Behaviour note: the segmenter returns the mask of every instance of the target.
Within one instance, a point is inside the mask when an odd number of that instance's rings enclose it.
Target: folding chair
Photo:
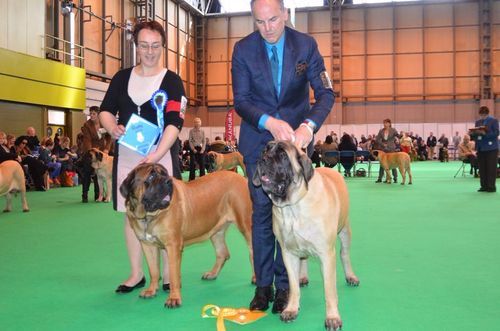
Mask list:
[[[459,174],[460,172],[462,173],[462,177],[465,177],[466,176],[465,172],[465,168],[466,164],[470,164],[469,162],[465,162],[465,161],[466,160],[462,161],[460,168],[458,169],[454,176],[455,179]]]
[[[371,177],[371,163],[372,161],[370,159],[371,154],[370,151],[362,150],[360,151],[356,151],[356,158],[357,162],[363,164],[366,160],[366,162],[368,166],[367,173],[367,177]],[[363,158],[360,160],[358,160],[358,158]]]
[[[354,174],[356,170],[356,152],[354,151],[340,151],[339,154],[339,171],[342,171],[340,170],[341,162],[342,158],[347,159],[352,159],[353,166],[351,170],[352,172],[352,174]]]
[[[336,158],[338,160],[337,164],[337,168],[340,173],[339,151],[326,151],[323,156],[325,157],[332,158]]]

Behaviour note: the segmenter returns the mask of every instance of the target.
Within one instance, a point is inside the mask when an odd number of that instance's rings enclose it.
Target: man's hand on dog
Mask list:
[[[290,125],[286,122],[282,120],[271,117],[269,117],[265,124],[267,130],[271,132],[275,140],[283,140],[290,141],[296,145],[300,149],[306,148],[312,139],[313,138],[311,134],[307,129],[308,128],[300,127],[294,131]]]

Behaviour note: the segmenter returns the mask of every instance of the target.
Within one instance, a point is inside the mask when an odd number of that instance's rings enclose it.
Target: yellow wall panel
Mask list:
[[[396,94],[398,95],[415,96],[419,96],[423,95],[424,92],[423,87],[424,87],[423,83],[423,79],[401,79],[396,81]]]
[[[368,7],[366,9],[366,29],[368,30],[372,29],[376,29],[393,28],[393,11],[392,7],[376,7],[372,8]]]
[[[180,8],[179,9],[179,22],[178,26],[181,31],[186,32],[187,32],[187,27],[186,23],[187,15],[186,11],[182,7]]]
[[[479,70],[480,56],[479,52],[459,52],[455,54],[455,72],[456,76],[479,76]]]
[[[361,55],[365,54],[365,41],[364,32],[360,31],[361,32],[345,32],[341,35],[343,36],[342,43],[342,47],[343,55]]]
[[[222,105],[226,104],[226,101],[228,97],[227,88],[226,86],[207,86],[207,99],[210,105]]]
[[[176,73],[178,73],[177,62],[177,54],[171,51],[168,51],[168,69]]]
[[[373,96],[389,96],[393,94],[393,81],[391,80],[375,80],[371,81],[367,81],[367,95],[368,97]]]
[[[453,76],[453,70],[454,72],[453,63],[453,53],[439,53],[435,54],[425,54],[425,77],[442,77]]]
[[[455,27],[455,51],[468,50],[479,50],[479,26],[468,26],[466,27]]]
[[[92,51],[86,50],[85,55],[85,66],[86,70],[87,70],[95,72],[101,72],[102,69],[101,56],[100,54]]]
[[[423,10],[422,6],[397,6],[395,10],[395,22],[396,28],[419,28],[423,26]]]
[[[479,79],[478,77],[476,78],[457,78],[455,84],[455,90],[457,94],[468,94],[471,96],[477,94],[480,88]]]
[[[453,79],[449,78],[441,78],[429,79],[429,78],[425,80],[425,90],[427,95],[438,95],[436,96],[444,95],[448,95],[453,93]]]
[[[228,72],[227,67],[227,63],[223,62],[225,63],[207,63],[207,79],[210,85],[211,84],[228,84],[227,77]]]
[[[228,41],[225,39],[215,39],[209,41],[207,47],[207,56],[206,58],[208,62],[224,61],[228,61],[227,54],[227,50],[228,44],[227,46]]]
[[[365,93],[365,88],[364,81],[344,81],[343,84],[342,91],[342,95],[345,97],[362,97]]]
[[[228,18],[224,17],[218,17],[220,18],[215,18],[208,20],[207,29],[207,31],[208,39],[217,38],[226,38],[229,36],[227,35],[228,29]]]
[[[254,23],[252,17],[248,16],[236,16],[231,18],[229,22],[230,28],[230,37],[233,38],[242,38],[254,31]]]
[[[168,0],[168,9],[167,7],[168,13],[168,23],[173,24],[171,25],[177,26],[177,4],[170,0]]]
[[[455,9],[455,25],[475,25],[479,24],[479,16],[478,12],[479,8],[479,3],[467,2],[469,3],[458,3],[454,5]]]
[[[500,49],[500,24],[498,25],[496,25],[492,26],[491,34],[492,40],[491,39],[492,45],[492,47],[495,49]]]
[[[425,43],[424,47],[425,51],[429,52],[452,51],[454,46],[453,37],[453,28],[427,28],[424,33]]]
[[[308,12],[296,12],[295,23],[295,29],[301,32],[306,33],[307,33],[308,29],[309,17]],[[323,23],[326,24],[326,22]]]
[[[439,26],[451,26],[453,23],[453,4],[430,4],[424,6],[424,25],[428,27]]]
[[[177,51],[177,41],[178,43],[177,36],[177,32],[176,28],[170,25],[167,28],[167,41],[168,49]]]
[[[393,78],[393,62],[394,60],[392,55],[375,55],[373,56],[367,56],[367,79],[373,78]]]
[[[396,69],[395,77],[400,78],[419,78],[423,76],[423,54],[401,54],[396,56]]]
[[[342,57],[342,71],[343,79],[365,79],[365,56],[351,56],[349,57]]]
[[[405,29],[401,30],[396,30],[396,40],[395,51],[398,53],[422,52],[423,48],[423,33],[422,29]]]
[[[391,53],[394,51],[393,46],[393,30],[379,30],[375,31],[367,31],[367,54],[376,54]]]
[[[329,56],[331,55],[330,34],[322,33],[321,34],[317,33],[315,34],[310,34],[316,41],[317,42],[319,51],[322,56]]]
[[[342,30],[344,31],[357,30],[362,30],[365,28],[364,17],[364,10],[362,9],[347,9],[342,11]]]
[[[326,10],[321,10],[323,11],[313,11],[309,12],[309,33],[322,32],[329,32],[330,28],[330,11]]]

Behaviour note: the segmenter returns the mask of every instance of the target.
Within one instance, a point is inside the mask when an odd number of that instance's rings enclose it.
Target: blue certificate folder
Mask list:
[[[156,141],[160,133],[160,128],[156,125],[133,113],[126,126],[125,130],[125,134],[119,138],[118,143],[131,149],[143,155],[147,155]]]

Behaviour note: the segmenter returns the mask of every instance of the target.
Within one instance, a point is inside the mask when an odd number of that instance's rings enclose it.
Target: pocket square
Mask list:
[[[307,67],[307,63],[305,62],[299,62],[296,66],[295,73],[297,76],[301,75],[306,71]]]

